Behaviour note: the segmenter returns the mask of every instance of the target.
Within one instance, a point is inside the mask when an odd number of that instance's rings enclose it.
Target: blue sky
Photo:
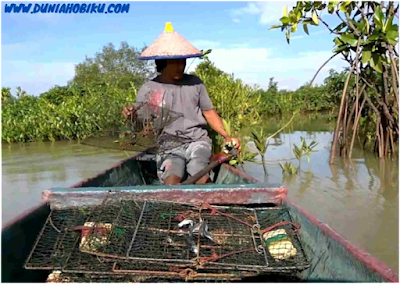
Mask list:
[[[285,35],[279,29],[269,30],[270,26],[278,23],[285,5],[292,6],[296,2],[265,1],[267,2],[113,2],[130,4],[129,14],[30,14],[4,13],[4,5],[18,2],[2,2],[1,24],[2,48],[1,54],[2,58],[1,75],[2,86],[12,87],[13,93],[17,85],[30,94],[38,95],[55,85],[65,85],[74,77],[74,66],[88,57],[92,57],[111,41],[117,48],[122,41],[127,41],[130,46],[140,47],[151,44],[163,31],[165,22],[172,22],[174,29],[199,49],[214,49],[209,57],[217,67],[238,77],[248,84],[256,84],[263,88],[267,88],[270,77],[274,77],[280,88],[296,89],[311,79],[319,67],[332,55],[333,37],[324,26],[310,27],[310,36],[307,36],[301,27],[292,37],[290,46],[286,42]],[[340,70],[347,64],[338,58],[327,65],[317,79],[316,83],[322,83],[330,68]],[[338,21],[326,13],[324,19],[334,26]],[[196,59],[190,67],[191,71],[201,60]],[[44,2],[21,2],[26,4]],[[188,59],[189,65],[193,59]]]

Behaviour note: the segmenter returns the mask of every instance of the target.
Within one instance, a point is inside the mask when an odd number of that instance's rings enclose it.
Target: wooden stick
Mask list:
[[[341,156],[345,157],[346,156],[347,132],[346,121],[347,123],[348,105],[349,97],[346,97],[345,100],[344,118],[343,121],[343,135],[341,149]]]
[[[385,135],[386,140],[384,146],[384,150],[385,156],[387,156],[389,151],[389,142],[390,144],[389,138],[389,134],[387,130],[386,132],[386,137]],[[386,129],[388,128],[387,126]]]
[[[349,128],[351,123],[350,123],[353,116],[355,112],[355,108],[356,104],[354,103],[353,103],[350,113],[349,117],[348,118],[347,127],[346,131],[347,133],[349,132]]]
[[[392,149],[392,153],[396,154],[397,155],[396,147],[394,143],[393,136],[393,132],[391,128],[389,131],[389,133],[391,141]]]
[[[360,107],[360,109],[357,115],[356,116],[353,129],[354,128],[352,136],[352,138],[350,146],[349,154],[349,158],[351,158],[352,154],[352,152],[354,144],[355,137],[358,130],[358,123],[361,116],[361,113],[365,103],[366,99],[364,98]]]
[[[379,158],[382,158],[381,144],[380,133],[380,126],[379,128],[380,124],[381,118],[380,115],[377,121],[376,130],[377,141],[378,139],[377,144],[378,148]]]
[[[358,106],[359,90],[359,77],[358,66],[359,52],[359,48],[360,44],[358,44],[357,47],[356,52],[356,56],[355,60],[356,62],[356,74],[357,72],[356,81],[356,115],[358,112]],[[353,125],[353,129],[354,131],[354,127]]]
[[[384,135],[382,123],[382,120],[381,120],[379,125],[380,133],[380,143],[381,153],[380,158],[383,158],[384,150]]]
[[[394,90],[397,106],[398,108],[399,102],[398,91],[398,87],[397,87],[399,80],[398,82],[398,77],[397,68],[392,55],[392,52],[389,53],[391,61],[392,77],[392,85]]]

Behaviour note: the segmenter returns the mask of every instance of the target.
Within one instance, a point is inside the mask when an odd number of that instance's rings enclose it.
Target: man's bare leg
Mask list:
[[[181,182],[181,178],[180,177],[175,175],[170,175],[172,176],[168,176],[165,181],[165,184],[169,185],[173,185],[178,184]]]

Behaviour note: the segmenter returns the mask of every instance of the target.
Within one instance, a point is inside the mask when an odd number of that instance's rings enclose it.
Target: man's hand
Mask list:
[[[235,149],[236,148],[240,153],[241,149],[241,146],[239,138],[236,138],[226,137],[225,136],[224,141],[226,144],[230,142],[232,142],[232,143]]]
[[[222,136],[224,137],[225,144],[226,143],[232,142],[233,146],[240,152],[241,148],[240,141],[238,138],[233,138],[229,137],[229,136],[224,128],[222,120],[215,110],[216,109],[210,109],[212,110],[207,110],[202,112],[207,121],[211,127],[213,129]]]
[[[132,115],[134,108],[134,106],[132,105],[130,106],[126,106],[128,107],[123,108],[122,112],[122,116],[126,118],[128,118]]]

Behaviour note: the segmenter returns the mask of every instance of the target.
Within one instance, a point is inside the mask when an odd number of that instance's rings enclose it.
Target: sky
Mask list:
[[[294,90],[311,80],[317,70],[333,53],[333,37],[323,25],[309,27],[310,36],[306,34],[301,27],[291,37],[290,46],[286,41],[285,34],[278,29],[268,30],[273,25],[278,24],[285,4],[290,9],[296,3],[281,1],[249,2],[104,2],[108,5],[115,3],[130,3],[129,12],[122,14],[81,14],[5,13],[5,4],[16,3],[35,4],[44,2],[2,2],[1,23],[1,79],[2,87],[11,87],[14,94],[18,85],[29,94],[38,95],[56,85],[63,86],[73,78],[75,65],[84,61],[86,57],[94,57],[106,44],[113,43],[117,49],[124,40],[131,46],[139,48],[150,45],[163,31],[166,22],[172,22],[174,30],[199,49],[213,49],[209,57],[219,69],[229,73],[249,84],[267,88],[271,76],[277,82],[280,89]],[[324,67],[315,82],[321,84],[331,68],[340,72],[347,63],[338,56]],[[322,18],[335,28],[337,20],[326,12]],[[188,72],[192,71],[201,59],[188,59],[188,65],[192,64]],[[82,2],[53,2],[46,3],[86,3]],[[87,3],[102,3],[93,1]]]

